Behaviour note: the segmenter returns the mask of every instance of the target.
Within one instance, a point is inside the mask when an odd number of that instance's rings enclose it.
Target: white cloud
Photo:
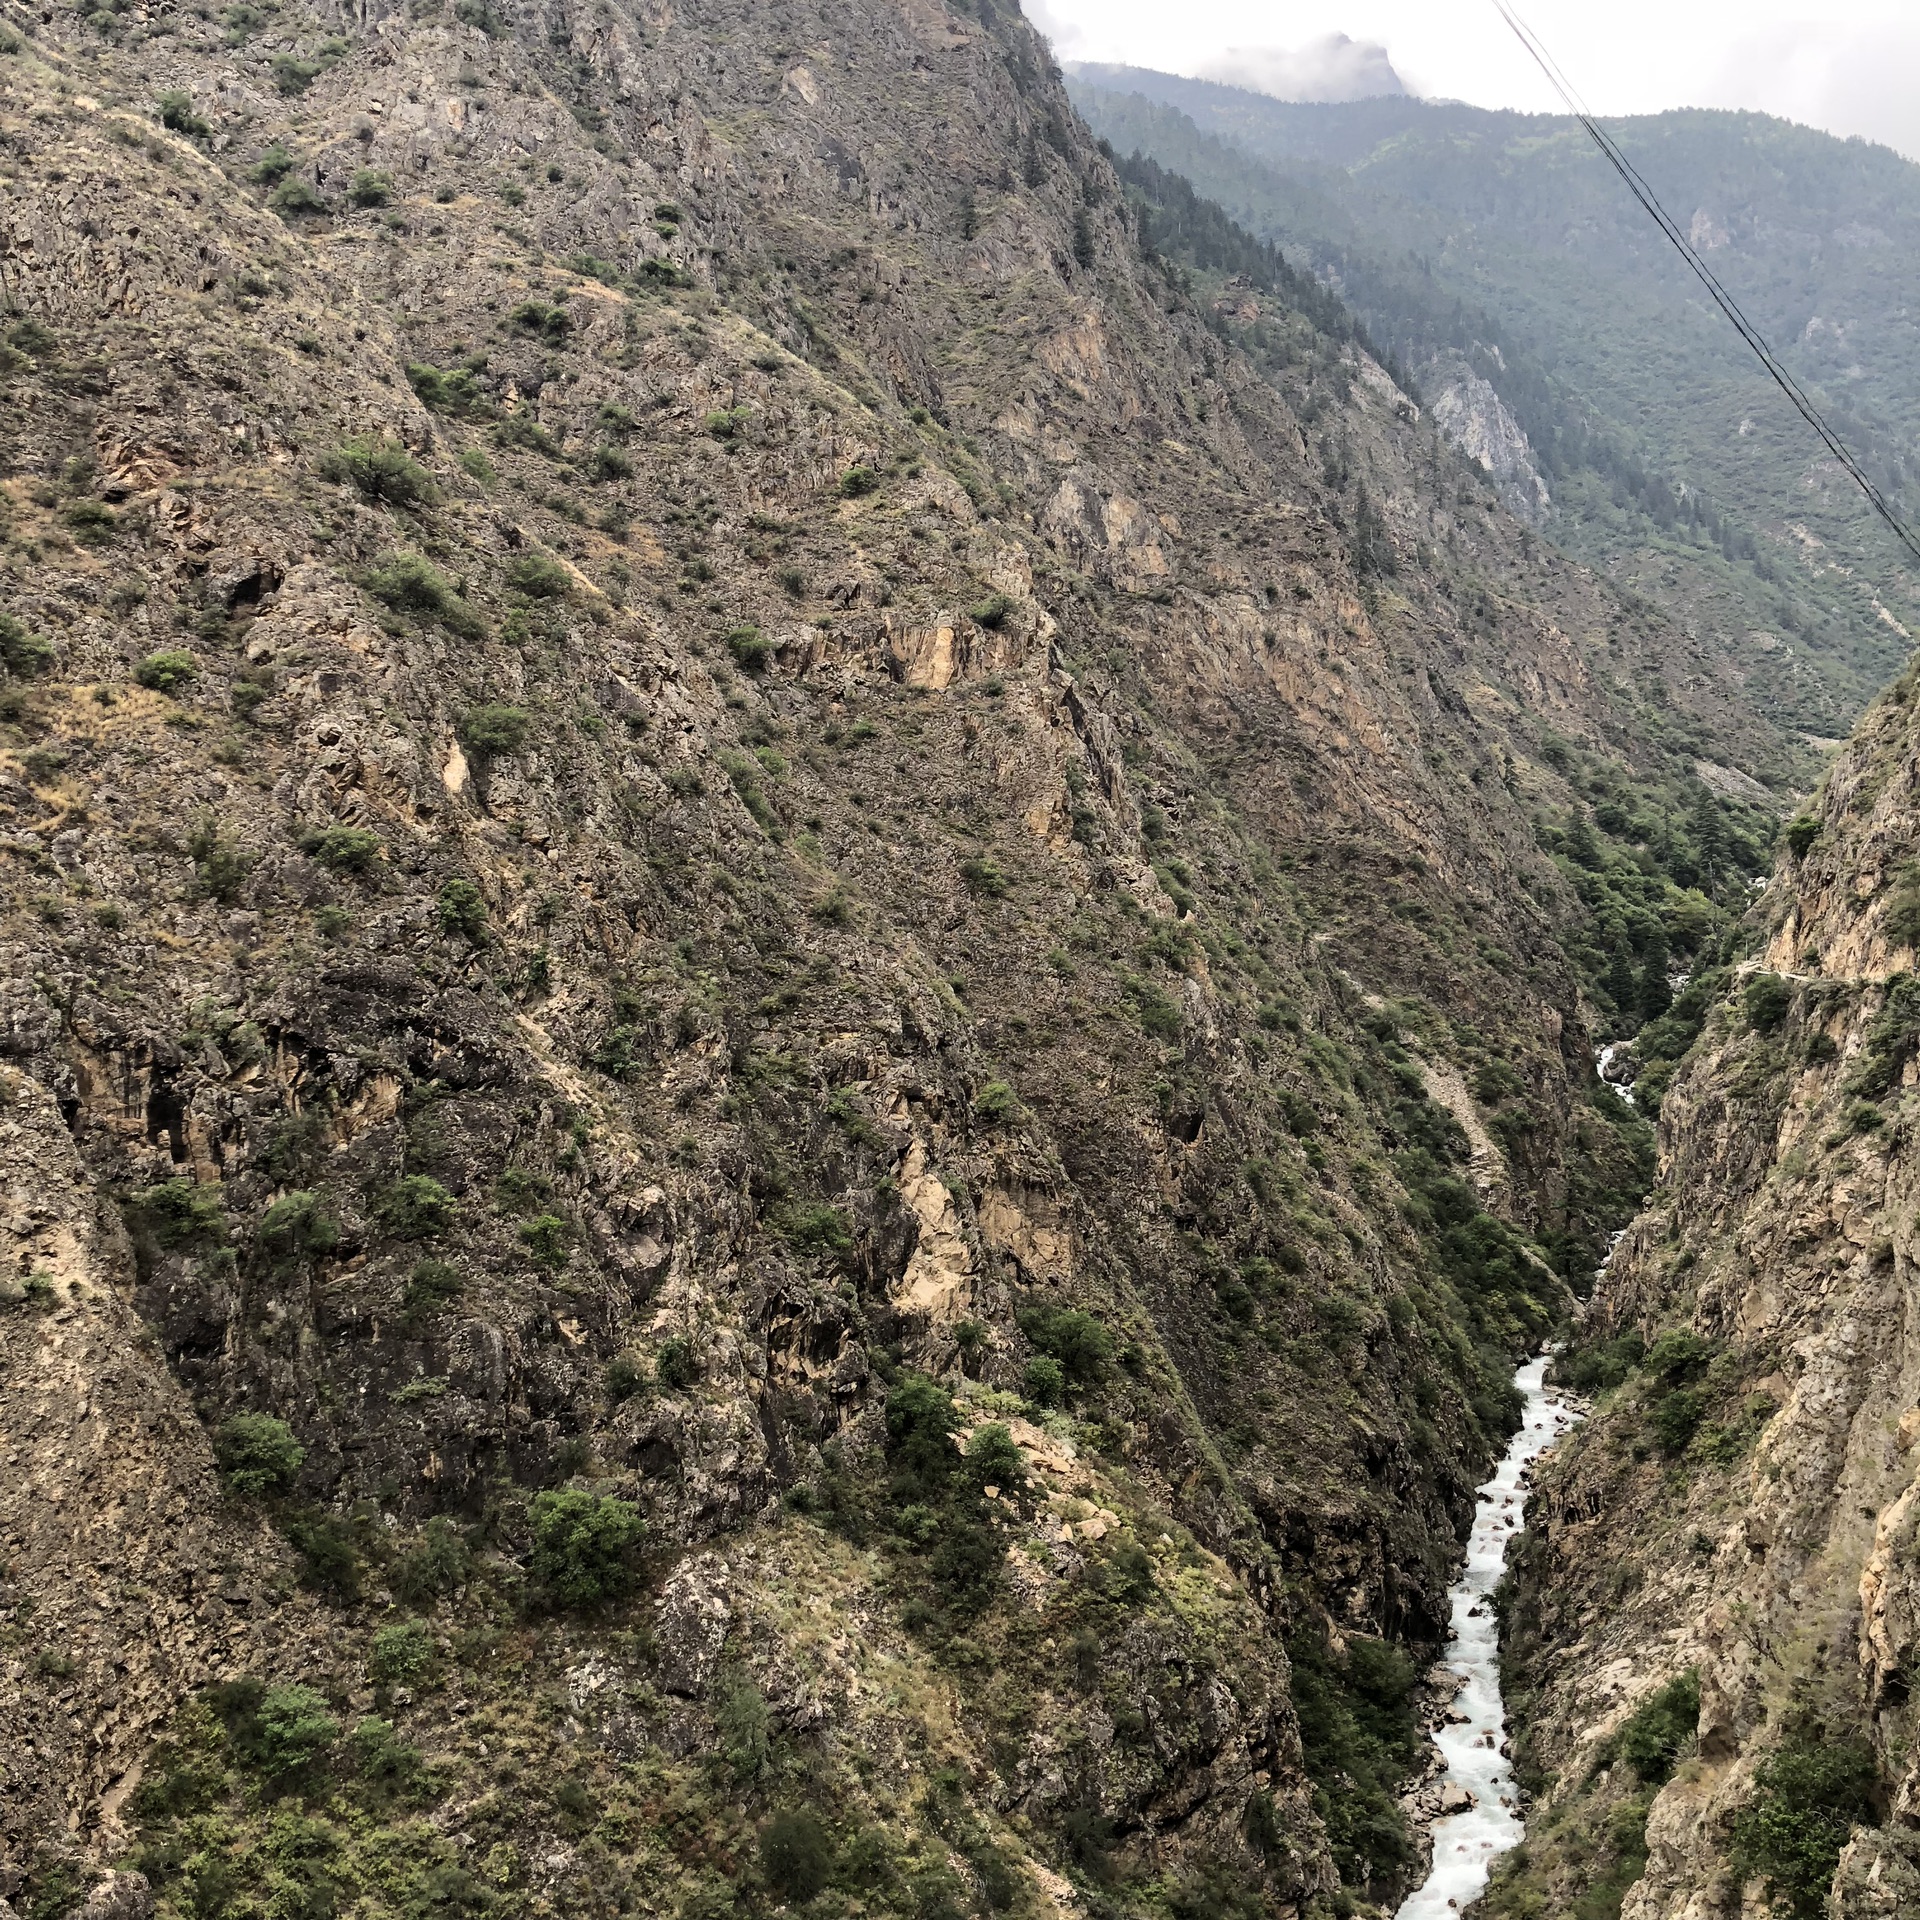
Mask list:
[[[1062,17],[1044,0],[1025,0],[1023,11],[1029,20],[1062,56],[1069,56],[1075,46],[1084,36],[1081,28],[1072,19]]]
[[[1893,147],[1911,158],[1920,158],[1920,29],[1892,24],[1848,27],[1798,21],[1736,41],[1699,94],[1703,105],[1755,108],[1843,134],[1858,134]]]
[[[1920,5],[1914,0],[1683,0],[1518,0],[1519,7],[1596,111],[1611,119],[1689,105],[1743,107],[1791,117],[1843,136],[1860,132],[1920,159]],[[1230,49],[1260,47],[1280,14],[1290,40],[1345,33],[1362,46],[1382,47],[1408,91],[1495,107],[1559,112],[1559,100],[1486,0],[1285,0],[1093,0],[1027,0],[1028,11],[1043,17],[1066,58],[1133,63],[1188,74],[1217,74]]]
[[[1199,65],[1196,76],[1243,87],[1286,101],[1342,102],[1406,92],[1384,46],[1374,42],[1356,42],[1344,33],[1333,33],[1294,50],[1229,47],[1222,56]]]

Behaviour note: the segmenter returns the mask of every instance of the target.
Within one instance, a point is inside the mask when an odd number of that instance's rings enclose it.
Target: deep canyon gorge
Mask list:
[[[1920,597],[1803,448],[1790,498],[1749,478],[1783,443],[1730,383],[1724,447],[1640,419],[1705,404],[1670,315],[1630,406],[1620,343],[1530,360],[1505,253],[1417,261],[1373,145],[1413,137],[1362,101],[1277,188],[1273,140],[1067,77],[1012,0],[248,0],[222,7],[0,8],[0,1920],[391,1920],[900,1915],[906,1920],[1344,1920],[1393,1913],[1498,1804],[1527,1823],[1474,1911],[1508,1920],[1919,1913],[1920,1378],[1909,1170],[1920,1064],[1920,733],[1905,643]],[[1832,142],[1766,165],[1820,243],[1796,266],[1874,400],[1891,377],[1914,176]],[[1725,115],[1674,134],[1677,166],[1707,146],[1734,263],[1793,224],[1726,185],[1762,134]],[[1445,123],[1471,197],[1514,175],[1494,132]],[[1898,494],[1904,416],[1870,450]]]

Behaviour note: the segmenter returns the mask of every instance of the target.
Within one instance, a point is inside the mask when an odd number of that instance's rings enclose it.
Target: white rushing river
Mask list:
[[[1502,1575],[1510,1542],[1523,1525],[1527,1477],[1534,1462],[1580,1418],[1544,1381],[1548,1361],[1544,1355],[1519,1369],[1514,1381],[1526,1397],[1525,1418],[1495,1476],[1481,1488],[1463,1576],[1453,1589],[1448,1668],[1460,1679],[1449,1721],[1433,1736],[1445,1762],[1442,1790],[1459,1789],[1471,1796],[1471,1804],[1438,1820],[1433,1830],[1433,1865],[1426,1882],[1399,1907],[1398,1920],[1448,1920],[1462,1913],[1485,1890],[1494,1858],[1518,1846],[1524,1834],[1510,1760],[1504,1750],[1506,1731],[1498,1662],[1497,1625],[1491,1596]]]

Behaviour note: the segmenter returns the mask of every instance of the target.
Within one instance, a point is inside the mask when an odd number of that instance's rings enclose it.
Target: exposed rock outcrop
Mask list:
[[[1545,526],[1552,513],[1552,498],[1526,433],[1490,381],[1475,370],[1461,354],[1438,357],[1421,370],[1433,422],[1450,443],[1491,477],[1503,504],[1516,517],[1533,526]]]

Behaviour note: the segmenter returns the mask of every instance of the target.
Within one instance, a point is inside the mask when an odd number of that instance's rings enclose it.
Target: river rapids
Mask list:
[[[1505,1750],[1506,1730],[1498,1660],[1498,1635],[1492,1595],[1504,1572],[1509,1544],[1523,1526],[1526,1480],[1536,1460],[1581,1417],[1544,1381],[1549,1358],[1544,1355],[1519,1368],[1514,1381],[1525,1397],[1525,1418],[1495,1476],[1481,1488],[1463,1575],[1452,1590],[1451,1635],[1445,1662],[1459,1682],[1449,1719],[1433,1736],[1445,1762],[1442,1803],[1456,1806],[1433,1826],[1433,1865],[1426,1881],[1399,1907],[1397,1920],[1446,1920],[1461,1913],[1485,1891],[1494,1859],[1520,1845],[1524,1832],[1511,1762]]]

